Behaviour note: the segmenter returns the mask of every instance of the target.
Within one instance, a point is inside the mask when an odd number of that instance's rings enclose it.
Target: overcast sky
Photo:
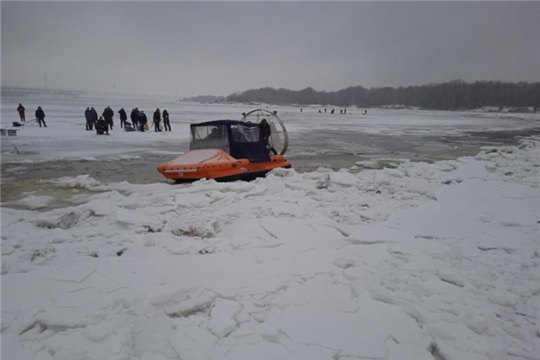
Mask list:
[[[298,90],[308,86],[329,91],[357,85],[365,87],[415,85],[459,79],[467,80],[540,81],[540,3],[462,2],[378,2],[41,2],[1,2],[1,35],[2,85],[43,87],[45,72],[49,88],[92,90],[112,90],[115,86],[117,92],[159,93],[184,96],[203,94],[227,95],[233,92],[268,86]]]

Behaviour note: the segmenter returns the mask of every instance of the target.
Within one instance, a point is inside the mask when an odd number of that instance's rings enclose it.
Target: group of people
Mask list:
[[[92,131],[95,129],[97,134],[109,134],[109,130],[112,130],[114,126],[114,112],[109,105],[104,110],[100,117],[94,107],[87,107],[84,113],[86,124],[86,131]],[[132,109],[130,116],[131,120],[131,124],[129,123],[126,111],[122,107],[118,112],[120,115],[120,127],[128,131],[139,131],[143,132],[149,130],[148,124],[148,120],[145,113],[137,108]],[[165,131],[171,131],[169,115],[167,110],[160,111],[158,107],[153,115],[153,125],[156,132],[162,131],[161,121],[163,121],[163,127]],[[35,115],[40,127],[47,127],[45,120],[45,114],[41,106],[38,106]],[[25,113],[26,109],[20,102],[17,108],[21,123],[26,123]]]
[[[347,114],[347,109],[340,109],[340,114]],[[330,113],[334,115],[335,109],[331,109]],[[327,108],[325,108],[324,111],[325,114],[327,112]],[[319,109],[318,112],[321,113],[322,113],[321,109]]]
[[[35,111],[35,115],[36,119],[38,122],[40,127],[47,127],[46,123],[45,122],[45,114],[41,106],[38,106],[37,110]],[[21,122],[25,123],[26,122],[25,113],[26,110],[24,106],[20,103],[19,104],[17,109],[17,113],[18,111]]]
[[[86,125],[86,130],[93,130],[93,129],[95,125],[97,129],[98,116],[97,111],[92,106],[91,110],[88,106],[85,111]]]
[[[347,114],[347,109],[340,109],[340,114]],[[334,115],[335,109],[332,109],[330,113]],[[364,111],[363,115],[367,115],[367,110],[364,110]],[[327,113],[327,108],[325,108],[324,111],[324,113]],[[322,110],[320,109],[317,111],[320,113],[322,113]],[[301,111],[302,113],[302,108]],[[351,114],[350,112],[349,114]]]
[[[157,108],[153,115],[154,128],[156,132],[158,132],[162,131],[161,126],[161,121],[163,117],[163,123],[165,131],[171,131],[169,116],[167,110],[163,110],[163,112],[162,116],[161,116],[159,108]]]
[[[110,106],[107,106],[100,117],[94,107],[87,107],[84,113],[86,121],[86,131],[93,131],[95,126],[96,133],[101,135],[102,134],[109,134],[109,129],[112,130],[114,123],[113,121],[114,113]]]
[[[139,110],[136,106],[136,108],[132,109],[130,116],[132,126],[140,131],[144,132],[145,130],[149,130],[147,117],[143,110]],[[163,119],[163,123],[165,131],[171,131],[169,115],[168,111],[165,108],[162,113],[158,107],[153,114],[153,124],[155,132],[162,132],[161,122]],[[123,115],[126,119],[127,121],[127,116]],[[122,113],[121,118],[122,120]]]
[[[114,122],[114,111],[107,105],[99,119],[97,112],[93,107],[89,107],[85,110],[86,130],[93,130],[94,126],[98,135],[109,134],[109,130],[113,130]],[[139,131],[144,132],[149,130],[147,117],[143,110],[139,110],[137,107],[132,110],[130,115],[131,123],[128,120],[127,114],[124,108],[121,108],[118,112],[120,116],[120,127],[125,129],[125,131]],[[158,108],[153,115],[153,125],[156,132],[162,131],[161,124],[162,118],[165,131],[171,131],[169,116],[169,113],[164,109],[162,114]]]

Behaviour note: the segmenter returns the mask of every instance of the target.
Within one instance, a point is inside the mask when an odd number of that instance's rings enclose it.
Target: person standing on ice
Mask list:
[[[120,123],[122,129],[127,120],[127,115],[123,107],[118,111],[120,115]]]
[[[17,110],[19,114],[21,122],[25,122],[25,110],[24,105],[23,107],[21,103],[19,103]]]
[[[48,127],[47,126],[45,122],[45,114],[40,105],[38,108],[35,113],[35,117],[36,117],[41,128],[42,127],[42,123],[44,127]]]
[[[84,113],[86,122],[86,131],[93,130],[93,123],[92,116],[92,112],[88,106]]]
[[[161,114],[159,108],[157,108],[153,115],[153,119],[155,132],[160,132],[161,130],[160,126],[161,118]]]
[[[113,128],[113,121],[114,113],[112,109],[111,109],[109,105],[108,107],[104,109],[104,111],[102,115],[110,128],[111,131]]]
[[[95,127],[98,120],[98,116],[97,111],[93,108],[95,107],[91,107],[90,111],[91,115],[91,124]]]
[[[138,122],[140,131],[143,132],[145,131],[145,126],[146,126],[148,121],[146,116],[143,110],[142,109],[139,113],[138,118]]]
[[[138,122],[139,112],[138,108],[133,108],[135,109],[132,109],[130,116],[132,124],[133,127],[138,128]]]
[[[270,142],[271,132],[271,128],[266,119],[262,119],[260,123],[260,124],[263,134],[264,139],[266,143],[268,149],[275,155],[277,155],[277,152],[273,147]]]
[[[171,131],[169,116],[169,114],[167,110],[165,108],[163,111],[162,117],[163,115],[163,119],[165,131],[167,131],[167,127],[169,132]]]

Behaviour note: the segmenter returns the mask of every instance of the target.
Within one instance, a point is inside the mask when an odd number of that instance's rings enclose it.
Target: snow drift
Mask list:
[[[73,206],[56,208],[50,198],[26,196],[19,203],[28,210],[2,209],[2,355],[4,359],[155,359],[333,359],[466,360],[539,359],[540,350],[539,324],[540,264],[540,138],[529,138],[516,147],[487,148],[475,157],[431,164],[403,162],[395,169],[368,170],[355,174],[325,170],[302,174],[282,168],[250,183],[219,183],[203,180],[189,185],[102,183],[86,176],[58,179],[54,185],[69,191],[78,187],[90,190],[90,195],[73,194]]]

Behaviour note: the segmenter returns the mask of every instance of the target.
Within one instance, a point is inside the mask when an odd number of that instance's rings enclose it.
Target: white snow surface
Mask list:
[[[207,179],[189,185],[102,183],[87,176],[57,179],[53,185],[66,191],[84,187],[90,195],[73,194],[73,206],[47,209],[48,198],[27,196],[20,201],[28,210],[2,208],[2,359],[134,359],[138,360],[195,359],[304,359],[469,360],[540,359],[540,137],[522,139],[518,147],[487,148],[476,156],[429,164],[404,161],[395,169],[333,172],[327,169],[301,174],[291,169],[277,169],[264,178],[252,182],[218,183]]]

